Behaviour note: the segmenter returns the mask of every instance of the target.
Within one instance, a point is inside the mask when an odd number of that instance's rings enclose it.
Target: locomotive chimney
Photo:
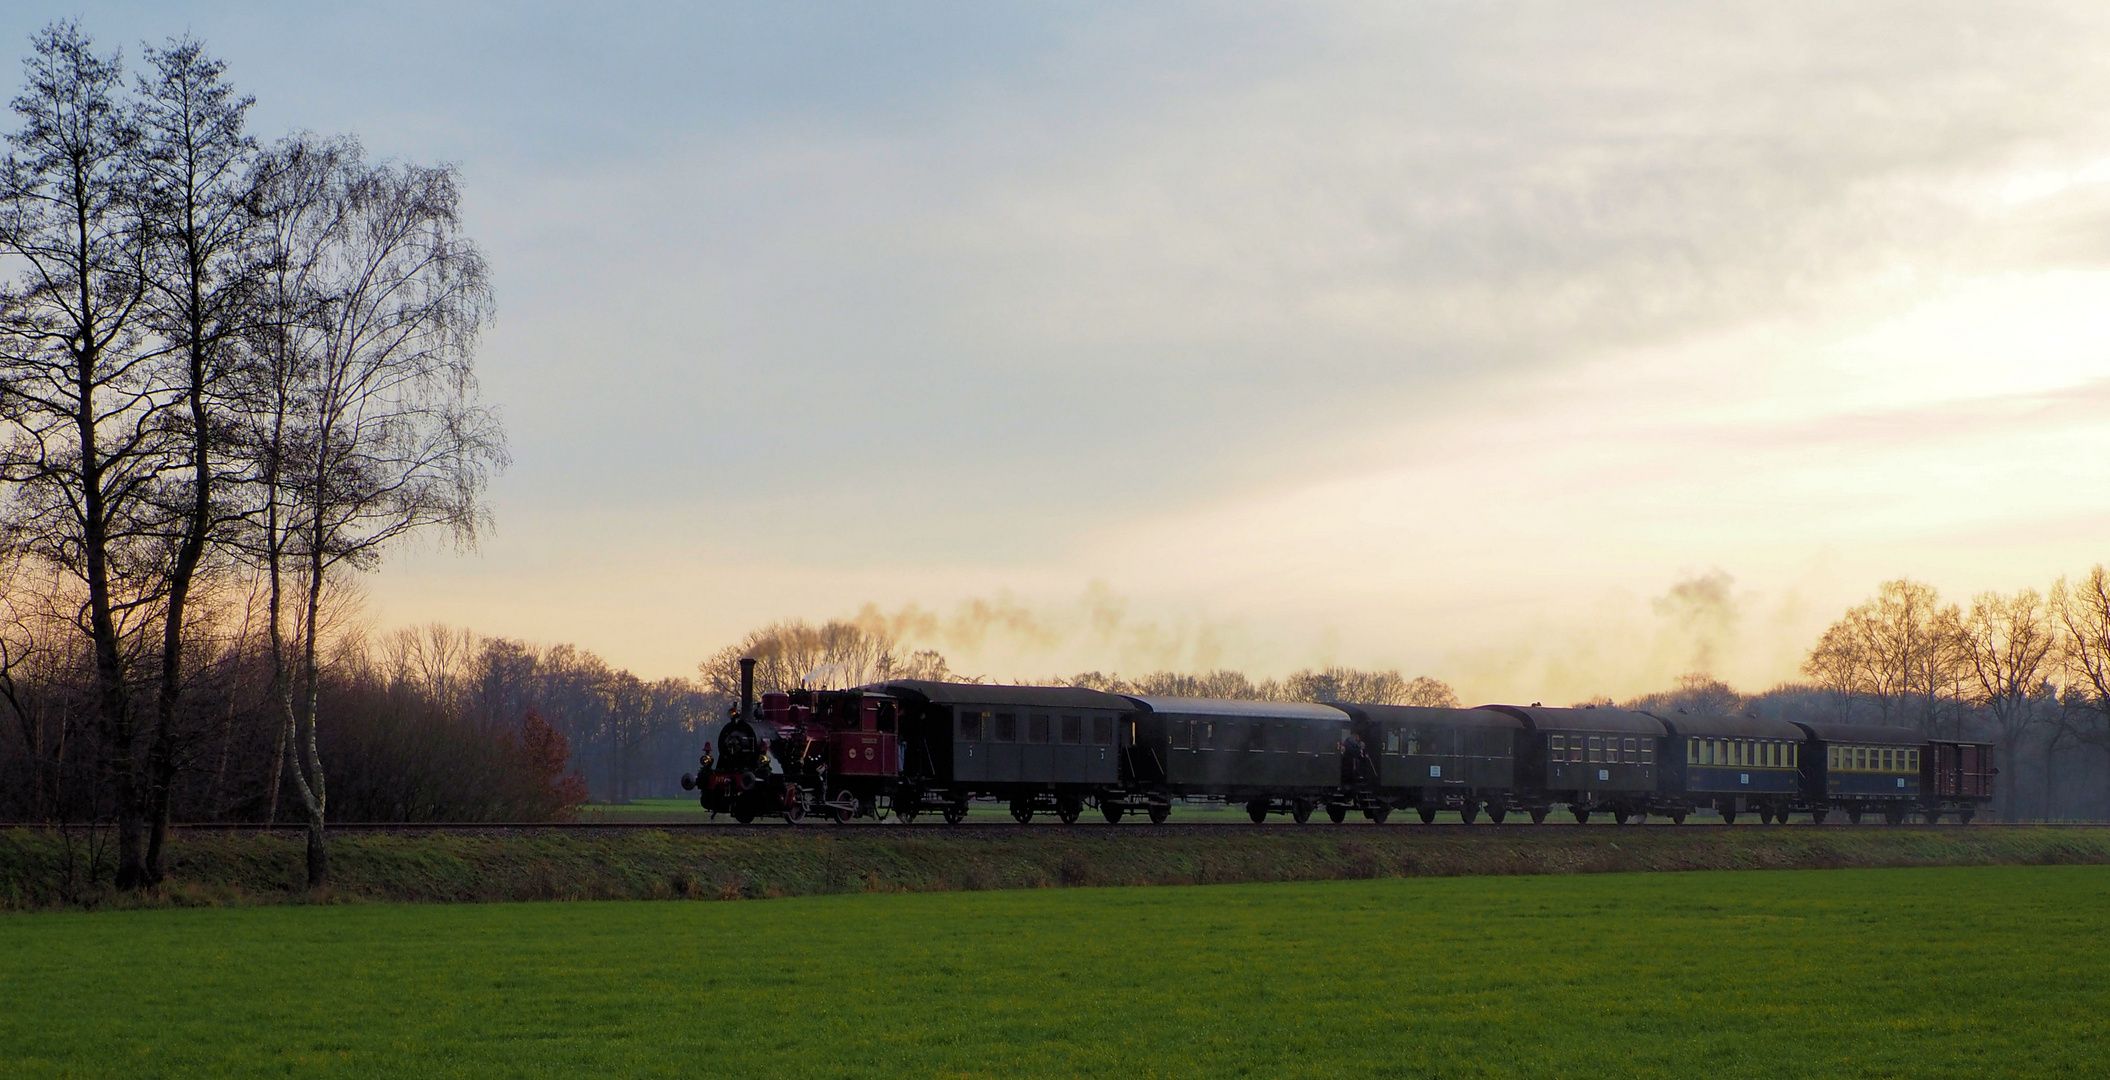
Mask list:
[[[744,720],[751,718],[754,704],[754,669],[756,662],[754,658],[741,658],[739,662],[741,677],[741,696],[739,717]]]

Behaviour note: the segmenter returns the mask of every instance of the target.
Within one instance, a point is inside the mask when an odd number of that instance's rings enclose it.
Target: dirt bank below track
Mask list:
[[[333,888],[321,896],[301,889],[304,839],[295,831],[183,829],[169,843],[171,883],[144,898],[117,895],[108,890],[108,833],[0,828],[0,908],[387,901],[444,902],[580,899],[740,899],[828,893],[1294,881],[1383,877],[1904,866],[2110,863],[2110,827],[1813,827],[1593,827],[1468,826],[1344,827],[1316,824],[1303,827],[1187,825],[1066,828],[1051,825],[886,828],[489,826],[342,830],[331,841]]]

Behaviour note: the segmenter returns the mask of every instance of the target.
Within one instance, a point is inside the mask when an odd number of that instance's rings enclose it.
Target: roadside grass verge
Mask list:
[[[537,829],[403,833],[339,832],[331,841],[332,888],[321,896],[304,891],[303,840],[298,832],[179,830],[168,847],[172,882],[142,896],[107,889],[107,850],[98,871],[80,834],[28,829],[0,830],[0,911],[75,906],[191,906],[364,901],[450,902],[624,899],[743,899],[839,893],[967,891],[1113,885],[1183,885],[1383,878],[1694,870],[2110,863],[2110,828],[1824,827],[1537,827],[1513,825],[1425,831],[1416,826],[1070,827],[1051,824],[1024,829],[865,826],[844,828],[567,830]]]
[[[0,920],[0,1073],[20,1077],[338,1076],[1259,1077],[1934,1077],[2103,1075],[2110,979],[2110,867],[2005,867],[1467,878],[1173,888],[814,897],[743,903],[420,905],[31,913]]]

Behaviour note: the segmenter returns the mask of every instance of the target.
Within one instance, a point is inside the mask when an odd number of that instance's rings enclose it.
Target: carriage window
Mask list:
[[[1641,762],[1644,764],[1654,764],[1654,753],[1655,745],[1652,739],[1643,742],[1641,749]]]
[[[994,718],[994,725],[993,740],[999,742],[1017,742],[1017,720],[1015,714],[996,714]]]
[[[1409,756],[1416,755],[1420,752],[1418,732],[1410,732],[1406,734],[1404,753]]]
[[[1827,747],[1827,761],[1826,763],[1828,768],[1835,769],[1839,767],[1839,752],[1838,747]]]
[[[1398,754],[1400,747],[1400,741],[1398,729],[1389,729],[1386,733],[1386,753]],[[1556,736],[1555,745],[1559,744]]]
[[[1563,736],[1557,735],[1551,735],[1548,742],[1549,754],[1549,761],[1560,762],[1565,760],[1565,741]]]
[[[1029,726],[1029,743],[1044,744],[1049,742],[1051,730],[1050,717],[1046,714],[1033,714],[1030,719]]]
[[[1098,716],[1093,718],[1093,740],[1096,745],[1111,745],[1114,740],[1114,718],[1110,716]]]
[[[1589,737],[1587,741],[1589,763],[1602,763],[1602,739],[1598,737]]]
[[[1171,746],[1175,749],[1186,749],[1191,747],[1191,721],[1173,721],[1170,725],[1170,734]]]
[[[1799,757],[1799,750],[1797,744],[1791,743],[1787,745],[1787,766],[1791,768],[1796,767]]]
[[[1908,762],[1907,769],[1910,771],[1917,772],[1921,769],[1920,760],[1920,750],[1915,749],[1908,751]]]
[[[1687,760],[1688,764],[1699,764],[1699,750],[1697,741],[1688,739],[1686,743],[1687,755]]]
[[[1623,749],[1623,761],[1627,763],[1635,763],[1637,759],[1637,739],[1625,739]]]
[[[1245,748],[1248,752],[1264,752],[1268,746],[1268,725],[1263,721],[1255,721],[1248,726]]]
[[[1083,717],[1074,715],[1066,715],[1061,717],[1061,742],[1065,744],[1081,744],[1084,738],[1083,727]]]
[[[959,733],[958,738],[963,741],[980,741],[983,736],[982,714],[978,711],[962,712],[958,714]]]

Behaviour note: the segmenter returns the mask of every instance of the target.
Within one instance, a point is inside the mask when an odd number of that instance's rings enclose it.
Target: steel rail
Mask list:
[[[1192,833],[1209,831],[1249,833],[1288,831],[1321,835],[1337,828],[1380,828],[1406,835],[1424,832],[1451,834],[1556,835],[1584,829],[1631,833],[1641,829],[1790,831],[1813,828],[1887,831],[1926,831],[2040,829],[2110,829],[2110,822],[1975,822],[1971,824],[1910,822],[1893,826],[1878,820],[1856,825],[1843,821],[1813,827],[1808,821],[1782,824],[1698,822],[1675,825],[1666,820],[1632,824],[1548,822],[1537,826],[1527,821],[1429,824],[1398,822],[1380,826],[1363,820],[1339,824],[1315,821],[1301,825],[1285,821],[1257,825],[1249,822],[1171,821],[1161,825],[1125,822],[1115,825],[1093,820],[1066,827],[1058,823],[966,822],[950,826],[934,819],[915,823],[857,821],[847,825],[811,819],[795,826],[777,822],[748,824],[704,821],[569,822],[329,822],[328,833],[407,833],[636,832],[640,831],[717,832],[752,834],[853,831],[878,829],[944,833],[1115,831],[1142,834]],[[172,831],[304,834],[306,823],[201,822],[171,824]],[[91,828],[84,823],[0,822],[0,829],[48,830]],[[93,828],[111,828],[107,822]]]

